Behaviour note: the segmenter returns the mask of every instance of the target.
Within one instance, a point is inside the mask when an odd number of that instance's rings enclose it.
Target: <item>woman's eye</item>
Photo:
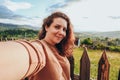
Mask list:
[[[62,29],[63,28],[61,26],[57,25],[56,24],[55,29],[61,29],[64,31],[65,33],[67,29],[65,28]]]
[[[60,29],[60,26],[55,26],[56,29]]]
[[[63,28],[63,30],[65,33],[67,29],[65,28]]]

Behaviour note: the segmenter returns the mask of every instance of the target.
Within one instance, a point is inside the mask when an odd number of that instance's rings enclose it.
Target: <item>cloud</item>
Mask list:
[[[54,11],[59,8],[60,8],[64,7],[68,4],[64,2],[58,2],[54,4],[53,4],[50,6],[48,6],[50,7],[45,10],[49,12],[50,12]]]
[[[0,5],[0,18],[9,18],[15,14],[10,10],[4,6],[2,5]]]
[[[61,9],[65,7],[69,6],[69,4],[79,1],[82,1],[80,0],[62,0],[58,1],[52,4],[47,8],[46,9],[47,12],[51,12],[55,11],[59,9]]]
[[[25,18],[21,17],[23,18],[11,19],[6,19],[0,18],[0,23],[8,23],[20,25],[30,25],[34,27],[40,27],[40,20],[42,19],[38,18]]]
[[[30,3],[24,2],[18,2],[20,3],[16,2],[12,2],[11,0],[5,0],[3,4],[5,6],[9,9],[13,11],[15,11],[21,9],[26,9],[31,8],[32,5]]]
[[[120,16],[108,16],[109,18],[114,19],[120,19]]]
[[[119,28],[120,22],[119,24],[120,20],[120,11],[118,9],[120,1],[120,0],[97,0],[99,1],[95,0],[82,0],[77,2],[75,1],[68,2],[70,3],[65,7],[58,10],[61,11],[67,14],[70,18],[72,23],[73,23],[75,30],[87,30],[85,31],[89,30],[94,31],[92,30],[99,31],[112,30],[119,29],[120,31],[120,26]]]
[[[20,15],[16,14],[12,11],[7,8],[6,6],[2,5],[0,5],[0,22],[3,23],[8,23],[22,25],[29,25],[37,27],[40,25],[40,20],[42,20],[38,17],[33,18],[27,17]]]

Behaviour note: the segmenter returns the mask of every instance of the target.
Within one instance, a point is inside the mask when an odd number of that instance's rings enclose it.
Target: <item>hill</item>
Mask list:
[[[96,36],[100,36],[99,37],[101,36],[103,37],[116,38],[120,38],[120,31],[111,31],[109,32],[99,32],[92,35]]]
[[[76,37],[78,37],[82,38],[80,37],[85,38],[89,38],[87,37],[94,38],[96,37],[103,38],[107,37],[112,38],[120,38],[120,31],[116,31],[102,32],[84,32],[80,31],[82,32],[74,32]],[[0,23],[0,31],[2,31],[12,29],[26,29],[39,30],[40,28],[39,27],[35,27],[28,25],[21,25],[6,23]]]
[[[26,29],[39,30],[41,28],[31,26],[29,25],[20,25],[7,23],[0,23],[0,31],[12,29],[22,29],[22,28]]]
[[[84,38],[88,37],[92,38],[96,37],[103,38],[107,37],[110,38],[120,38],[120,31],[111,31],[107,32],[75,32],[75,35],[78,37],[84,37]]]

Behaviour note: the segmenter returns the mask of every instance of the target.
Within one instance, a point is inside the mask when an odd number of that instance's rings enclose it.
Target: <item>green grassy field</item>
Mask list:
[[[118,80],[118,75],[120,67],[120,53],[114,52],[112,52],[106,51],[107,56],[110,66],[109,80]],[[91,65],[89,66],[91,66],[90,69],[90,77],[94,80],[98,79],[97,78],[98,70],[98,65],[99,59],[100,59],[103,52],[104,51],[98,50],[86,50],[88,51],[88,55],[90,60]],[[80,61],[83,51],[83,49],[79,48],[75,48],[73,53],[75,61],[75,67],[74,72],[75,74],[79,74],[79,70],[81,70],[79,68],[80,64],[79,66],[80,62]]]

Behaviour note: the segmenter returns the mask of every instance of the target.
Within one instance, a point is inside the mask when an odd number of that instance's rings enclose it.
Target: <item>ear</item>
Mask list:
[[[48,26],[45,26],[46,33],[48,30]]]

